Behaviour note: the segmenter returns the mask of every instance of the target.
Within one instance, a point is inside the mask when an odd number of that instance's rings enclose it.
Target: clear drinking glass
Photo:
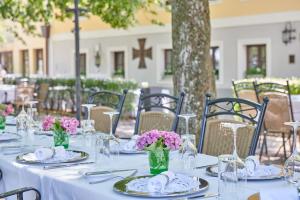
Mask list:
[[[22,141],[23,145],[27,145],[29,141],[28,133],[28,129],[29,117],[25,111],[24,107],[25,101],[25,99],[26,95],[22,94],[19,95],[22,100],[22,109],[21,111],[16,118],[16,123],[17,133],[22,136]]]
[[[195,157],[197,156],[196,139],[194,134],[190,134],[189,131],[189,119],[192,118],[196,117],[196,115],[194,114],[183,114],[178,116],[185,119],[185,123],[186,125],[185,130],[186,128],[186,132],[185,134],[181,136],[182,142],[181,154],[181,158],[183,161],[183,165],[184,169],[193,169],[195,164]]]
[[[34,105],[38,103],[38,101],[28,101],[29,107],[29,109],[27,109],[28,117],[28,128],[34,130],[36,129],[38,125],[37,126],[38,122],[34,119],[35,115],[34,117],[35,113],[35,109],[37,108],[33,108]]]
[[[236,157],[232,155],[220,155],[218,158],[218,187],[219,199],[226,199],[235,200],[239,199],[239,192],[237,192],[240,187],[239,187],[238,183],[237,166]]]
[[[94,104],[82,104],[82,107],[86,107],[88,112],[88,115],[86,120],[82,120],[81,123],[82,132],[84,137],[85,145],[89,147],[93,146],[92,143],[95,139],[94,137],[95,131],[95,121],[90,119],[90,116],[91,108],[97,106]]]
[[[114,147],[114,141],[110,135],[105,134],[101,134],[98,136],[97,137],[95,145],[95,164],[96,166],[101,168],[102,169],[110,169],[114,168],[114,163],[118,158],[118,153]]]
[[[246,124],[236,123],[229,123],[225,122],[227,123],[221,123],[221,126],[224,128],[230,129],[232,130],[233,140],[233,151],[232,155],[233,159],[230,163],[231,168],[234,168],[234,176],[236,176],[238,178],[239,182],[239,191],[245,190],[247,183],[248,170],[244,161],[238,156],[237,147],[237,132],[239,128],[242,128],[247,126]],[[239,198],[237,199],[242,199],[244,198],[240,197],[243,193],[244,192],[237,192],[236,190],[236,193],[240,194]]]
[[[110,131],[108,139],[109,139],[109,145],[111,150],[110,153],[116,155],[112,157],[118,157],[119,155],[120,147],[120,143],[119,138],[116,137],[113,133],[113,118],[115,115],[119,115],[119,112],[115,111],[111,111],[113,112],[106,112],[102,113],[105,114],[109,116],[110,120]]]
[[[300,185],[300,155],[297,149],[297,144],[296,146],[297,140],[297,130],[300,125],[300,122],[296,121],[297,122],[285,122],[285,125],[292,126],[293,128],[293,151],[291,155],[286,161],[284,165],[285,178],[287,182],[293,184],[294,186],[298,188]]]

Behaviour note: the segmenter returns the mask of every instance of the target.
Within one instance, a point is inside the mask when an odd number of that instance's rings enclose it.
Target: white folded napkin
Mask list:
[[[271,189],[262,189],[260,192],[260,200],[299,200],[298,193],[295,187],[290,186],[288,187],[279,187]]]
[[[149,179],[148,181],[147,188],[149,192],[154,193],[164,193],[165,188],[171,181],[175,179],[175,175],[174,173],[170,171],[165,171],[167,172],[162,172],[162,173]]]
[[[48,160],[48,159],[52,158],[54,154],[54,150],[49,148],[42,147],[37,149],[36,149],[34,153],[35,156],[37,160],[42,161]]]
[[[137,140],[140,136],[136,135],[134,135],[130,140],[126,142],[121,145],[121,149],[125,151],[133,151],[137,150],[136,144]]]
[[[54,157],[59,160],[63,160],[67,157],[67,153],[63,146],[58,146],[54,148],[55,154],[55,156]]]
[[[276,175],[280,174],[281,170],[280,168],[273,165],[266,165],[260,164],[258,157],[254,156],[250,156],[245,159],[245,163],[247,171],[247,176],[252,177],[269,176]],[[245,172],[241,170],[241,171],[237,173],[240,173],[241,175],[245,173]]]

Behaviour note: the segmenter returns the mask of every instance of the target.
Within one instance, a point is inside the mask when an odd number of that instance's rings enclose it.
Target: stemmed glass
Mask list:
[[[117,157],[119,154],[120,146],[120,142],[118,138],[113,135],[113,118],[115,115],[119,115],[119,112],[115,111],[111,111],[113,112],[105,112],[102,114],[108,115],[110,120],[110,131],[108,139],[109,141],[108,140],[110,151],[110,153],[115,154]]]
[[[226,176],[219,176],[219,182],[226,181],[224,180],[229,181],[233,188],[237,188],[238,182],[240,180],[239,186],[244,189],[246,188],[247,179],[248,173],[248,169],[247,169],[245,164],[242,160],[238,155],[237,148],[237,132],[239,128],[245,127],[247,126],[246,124],[236,123],[223,122],[222,124],[221,122],[221,127],[232,130],[233,138],[233,151],[232,155],[229,155],[232,157],[225,168],[227,172],[226,171]],[[241,194],[237,195],[237,199],[243,199],[238,197],[243,195]],[[220,170],[220,165],[219,168]]]
[[[29,106],[30,106],[28,110],[27,111],[29,118],[29,122],[28,126],[31,128],[35,128],[37,123],[34,121],[34,116],[33,105],[37,104],[39,102],[37,101],[28,101]]]
[[[82,120],[82,125],[83,133],[86,134],[93,133],[95,132],[94,123],[95,123],[93,119],[92,121],[90,117],[91,109],[92,108],[96,106],[95,104],[82,104],[82,107],[86,107],[88,112],[88,115],[86,120]]]
[[[192,113],[190,114],[182,114],[177,116],[185,119],[186,128],[185,135],[182,135],[181,137],[183,141],[181,151],[181,157],[183,161],[184,169],[193,169],[196,155],[197,155],[197,149],[195,143],[195,135],[193,135],[189,134],[189,119],[192,118],[196,117],[196,115]]]
[[[233,134],[233,154],[232,154],[234,158],[235,158],[237,162],[243,162],[238,155],[237,150],[237,131],[239,128],[246,127],[246,124],[235,123],[231,123],[225,122],[220,124],[222,125],[221,126],[225,128],[231,129]]]
[[[284,167],[285,177],[288,182],[294,185],[298,188],[300,185],[300,155],[297,149],[297,144],[296,146],[297,140],[296,141],[297,135],[297,130],[300,125],[300,122],[296,121],[297,122],[286,122],[283,124],[294,127],[293,128],[293,151],[291,155],[286,161],[284,165]]]
[[[29,118],[24,108],[25,100],[25,98],[28,96],[24,94],[20,94],[19,96],[22,100],[22,109],[21,111],[16,118],[16,123],[17,133],[21,135],[22,137],[22,141],[25,146],[28,142],[28,126]]]
[[[93,104],[82,104],[82,108],[83,107],[87,108],[88,115],[86,120],[82,120],[81,123],[82,132],[84,137],[85,144],[88,148],[89,147],[96,145],[95,143],[94,145],[91,143],[95,141],[93,137],[95,132],[95,126],[94,128],[95,123],[93,119],[92,121],[90,117],[91,109],[97,105]]]

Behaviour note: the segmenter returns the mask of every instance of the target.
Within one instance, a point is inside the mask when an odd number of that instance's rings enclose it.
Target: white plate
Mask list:
[[[8,132],[3,131],[5,132],[1,133],[0,134],[0,142],[5,142],[15,140],[16,140],[23,138],[19,135],[14,133]]]
[[[270,180],[279,179],[284,177],[284,175],[282,167],[275,165],[273,165],[273,167],[278,168],[278,173],[273,174],[269,175],[253,176],[247,176],[247,180],[251,181]],[[218,175],[218,166],[216,165],[212,166],[210,166],[206,168],[206,172],[208,175],[217,177]]]

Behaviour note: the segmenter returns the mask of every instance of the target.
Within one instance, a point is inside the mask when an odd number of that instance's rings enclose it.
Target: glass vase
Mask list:
[[[69,145],[69,136],[66,132],[62,131],[63,132],[55,131],[54,132],[54,136],[53,134],[54,140],[54,146],[62,146],[65,148],[63,149],[68,149]]]
[[[2,132],[5,128],[6,123],[6,119],[5,116],[0,116],[0,131]]]
[[[150,172],[151,174],[155,175],[168,170],[169,162],[169,150],[160,148],[158,148],[154,150],[150,150],[148,154],[149,158],[149,162]]]

